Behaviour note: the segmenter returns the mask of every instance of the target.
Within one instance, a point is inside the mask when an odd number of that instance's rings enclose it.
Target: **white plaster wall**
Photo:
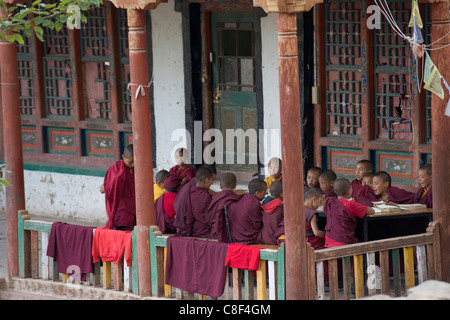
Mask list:
[[[264,107],[264,126],[265,130],[264,149],[264,155],[259,157],[267,167],[268,160],[272,157],[277,157],[281,158],[281,147],[280,124],[280,110],[279,93],[278,60],[277,14],[273,13],[269,13],[266,17],[261,18],[262,52],[263,97]],[[266,168],[262,174],[268,175]]]
[[[152,29],[154,94],[156,141],[156,154],[157,170],[165,169],[167,170],[175,164],[172,159],[174,150],[178,147],[186,147],[185,120],[184,73],[183,62],[182,23],[181,12],[174,12],[174,0],[169,0],[168,3],[160,4],[157,9],[151,11]],[[172,141],[172,134],[174,134],[176,141]]]
[[[25,200],[26,209],[32,217],[48,217],[55,221],[73,220],[88,221],[93,224],[103,226],[107,220],[105,205],[104,195],[98,191],[103,182],[103,177],[98,177],[58,173],[24,170]],[[5,190],[0,195],[0,210],[5,211]]]

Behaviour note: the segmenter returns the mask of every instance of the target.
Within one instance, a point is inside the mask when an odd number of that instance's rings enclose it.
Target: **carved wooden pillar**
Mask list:
[[[447,103],[450,98],[444,86],[445,97],[443,101],[436,95],[432,93],[432,148],[433,192],[433,220],[440,222],[441,256],[441,262],[442,280],[450,282],[450,198],[448,194],[448,190],[450,178],[450,147],[448,142],[450,135],[450,117],[445,116],[444,113]],[[449,22],[450,18],[448,2],[431,3],[431,43],[436,41],[445,35],[449,30]],[[448,67],[448,57],[450,54],[450,46],[441,49],[430,51],[430,55],[433,62],[443,77],[450,82],[450,70]],[[433,45],[433,49],[450,44],[450,35]]]
[[[3,121],[4,157],[6,168],[9,172],[6,173],[5,178],[12,184],[6,188],[7,239],[7,251],[8,273],[9,277],[13,277],[18,276],[19,271],[18,262],[18,232],[17,228],[18,216],[18,210],[25,210],[25,205],[23,163],[22,144],[20,106],[20,93],[18,73],[17,52],[15,43],[0,42],[0,52],[1,88]],[[0,10],[0,17],[5,16],[5,12]]]
[[[151,141],[151,133],[149,91],[147,87],[149,83],[148,71],[146,26],[146,11],[142,9],[128,9],[129,42],[131,95],[133,135],[135,181],[137,234],[138,252],[139,294],[142,296],[151,296],[151,286],[149,230],[150,226],[155,224],[154,198],[153,191],[153,167]]]

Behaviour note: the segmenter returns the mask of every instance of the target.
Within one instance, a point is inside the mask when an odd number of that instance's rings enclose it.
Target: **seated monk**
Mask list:
[[[169,173],[175,173],[182,177],[182,182],[181,186],[185,185],[190,180],[195,177],[196,172],[195,168],[187,164],[186,165],[187,150],[184,148],[180,148],[175,151],[175,159],[176,165],[172,167],[169,171]]]
[[[210,203],[208,210],[212,218],[211,225],[211,238],[218,239],[218,230],[226,231],[224,227],[226,223],[224,219],[223,213],[219,214],[219,211],[223,210],[224,206],[227,206],[233,202],[240,200],[243,195],[239,195],[234,192],[237,184],[236,176],[232,173],[224,173],[220,179],[220,185],[221,191],[213,196]],[[227,234],[223,234],[220,238],[223,236],[227,237]]]
[[[358,161],[355,168],[355,173],[356,179],[352,180],[351,183],[353,192],[352,197],[355,198],[356,194],[363,185],[364,185],[363,180],[364,176],[368,173],[372,173],[373,171],[373,165],[371,161],[369,160],[364,159],[359,161]]]
[[[427,208],[432,208],[433,204],[432,203],[432,168],[431,164],[424,164],[419,169],[419,183],[421,186],[417,192],[414,199],[414,203],[426,204]]]
[[[164,188],[165,192],[156,200],[155,205],[155,223],[159,228],[162,233],[176,233],[176,229],[173,224],[176,214],[174,207],[174,203],[179,189],[181,184],[182,178],[176,174],[168,174],[164,181]]]
[[[375,174],[372,181],[372,187],[374,191],[376,196],[382,201],[386,202],[388,204],[410,204],[414,203],[415,194],[406,190],[391,186],[391,178],[389,174],[384,171],[380,171]]]
[[[229,234],[232,239],[221,239],[225,242],[233,242],[247,244],[256,243],[257,239],[262,227],[262,213],[261,202],[264,198],[267,188],[267,184],[261,179],[256,178],[251,180],[248,186],[249,193],[244,194],[240,200],[230,204],[224,212],[227,214],[229,223]]]
[[[177,229],[177,235],[207,238],[210,236],[211,228],[211,217],[208,210],[209,205],[211,201],[211,196],[209,193],[209,188],[213,182],[213,175],[209,169],[203,167],[196,171],[196,186],[189,184],[182,188],[188,188],[183,193],[178,195],[175,201],[174,206],[176,214],[174,225]]]
[[[283,186],[281,181],[276,180],[272,182],[270,188],[270,193],[273,198],[268,198],[271,199],[262,206],[262,222],[263,226],[260,233],[258,237],[258,243],[277,245],[277,239],[275,235],[276,230],[281,221],[284,217],[283,202]]]

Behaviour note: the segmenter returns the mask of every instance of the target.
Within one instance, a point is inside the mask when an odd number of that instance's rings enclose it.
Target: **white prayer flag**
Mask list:
[[[417,0],[412,0],[411,18],[410,19],[409,23],[409,27],[413,27],[414,25],[414,17],[416,21],[418,26],[418,27],[423,28],[423,25],[422,20],[420,14],[419,6]]]
[[[441,79],[442,77],[435,66],[434,66],[432,71],[427,82],[425,83],[424,88],[434,93],[442,99],[444,99],[444,91],[441,85]]]

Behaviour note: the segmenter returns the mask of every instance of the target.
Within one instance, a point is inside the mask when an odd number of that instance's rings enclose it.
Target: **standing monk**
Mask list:
[[[126,147],[122,156],[122,160],[118,161],[108,169],[105,176],[103,185],[105,197],[105,201],[108,220],[106,227],[110,229],[121,230],[132,230],[136,223],[135,183],[134,180],[134,166],[133,145],[131,144]]]

